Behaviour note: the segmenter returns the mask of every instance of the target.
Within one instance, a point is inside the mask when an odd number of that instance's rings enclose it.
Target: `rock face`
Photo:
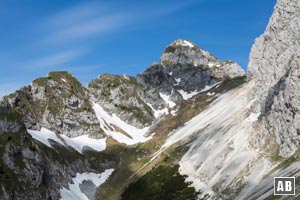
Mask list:
[[[249,75],[255,80],[256,84],[253,95],[257,102],[256,110],[262,112],[266,120],[266,128],[276,135],[276,141],[280,146],[280,156],[291,156],[300,146],[300,125],[299,121],[300,117],[299,113],[300,105],[299,93],[300,89],[299,81],[300,77],[300,58],[299,60],[300,52],[299,32],[300,30],[300,17],[299,13],[300,7],[300,2],[292,0],[278,0],[278,1],[265,33],[257,39],[251,51],[249,66]]]
[[[155,119],[153,111],[149,105],[150,105],[155,109],[160,109],[166,107],[166,104],[159,94],[156,88],[151,85],[147,84],[143,85],[139,84],[135,78],[125,75],[121,76],[104,74],[100,76],[89,84],[88,87],[91,97],[94,102],[98,103],[107,111],[111,114],[115,113],[124,121],[135,126],[136,127],[141,128],[146,127],[151,125]]]
[[[70,137],[80,136],[78,135],[88,134],[94,137],[100,138],[103,136],[97,119],[88,98],[87,91],[72,75],[67,72],[50,72],[47,77],[34,80],[31,86],[26,87],[4,98],[10,105],[10,106],[23,115],[24,121],[28,129],[35,129],[39,130],[42,126],[58,133],[62,133]]]
[[[138,76],[139,80],[144,80],[144,82],[150,82],[158,88],[161,92],[169,94],[174,90],[182,90],[186,92],[199,91],[208,85],[210,85],[228,78],[232,78],[246,75],[239,65],[231,61],[221,61],[211,54],[198,46],[186,40],[179,39],[175,41],[166,48],[161,56],[161,63],[154,64],[143,73]]]
[[[22,122],[21,116],[15,112],[5,107],[0,107],[0,121],[2,125],[0,128],[0,198],[4,200],[25,199],[23,200],[42,199],[59,199],[60,196],[59,191],[62,186],[67,187],[69,183],[76,174],[88,171],[96,171],[91,167],[91,163],[83,156],[73,151],[68,150],[58,146],[55,150],[47,147],[31,138],[26,132],[25,126]],[[97,163],[101,169],[101,164]]]

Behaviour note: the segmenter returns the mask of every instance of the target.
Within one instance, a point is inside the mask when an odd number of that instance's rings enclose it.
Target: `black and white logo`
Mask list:
[[[295,195],[295,177],[274,177],[274,195]]]

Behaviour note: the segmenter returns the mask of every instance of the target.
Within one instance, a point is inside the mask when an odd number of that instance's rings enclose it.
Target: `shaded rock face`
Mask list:
[[[10,121],[5,118],[4,119],[0,119],[0,134],[3,134],[8,132],[12,132],[14,133],[19,131],[20,130],[20,126],[17,122],[13,121]]]
[[[149,105],[156,109],[164,108],[166,104],[162,98],[161,98],[157,89],[151,85],[147,84],[143,85],[138,83],[137,79],[126,75],[122,76],[112,75],[105,74],[100,76],[99,78],[93,81],[88,85],[88,89],[90,92],[91,99],[102,106],[108,113],[112,114],[114,113],[124,121],[137,127],[141,128],[149,126],[155,121],[155,117],[153,111]]]
[[[73,137],[85,134],[89,134],[94,137],[102,137],[101,129],[95,114],[89,101],[86,89],[70,74],[66,72],[50,72],[47,77],[34,80],[31,86],[26,87],[4,98],[9,103],[11,107],[20,113],[22,113],[27,128],[39,130],[42,126],[58,133],[62,133],[70,137]]]
[[[278,0],[276,7],[264,34],[257,39],[251,51],[249,66],[249,75],[255,80],[256,85],[252,96],[257,100],[257,105],[254,109],[262,112],[266,120],[265,126],[275,134],[276,141],[280,146],[280,156],[291,156],[300,146],[300,124],[299,117],[300,101],[299,97],[300,87],[299,83],[300,77],[300,42],[299,38],[300,26],[300,2],[292,0]]]
[[[0,199],[6,200],[21,199],[27,200],[38,199],[59,199],[60,195],[59,191],[62,186],[67,188],[68,184],[77,173],[82,173],[88,171],[95,171],[87,159],[83,156],[73,151],[59,147],[54,150],[45,146],[34,140],[27,134],[25,126],[22,122],[21,116],[8,108],[0,107],[0,119],[6,119],[6,123],[11,124],[17,124],[19,130],[17,132],[15,126],[1,126],[0,131]]]
[[[161,62],[153,65],[144,72],[138,75],[138,80],[141,82],[150,82],[158,88],[161,92],[170,94],[174,90],[183,90],[187,92],[195,91],[199,91],[208,85],[210,85],[228,78],[232,78],[246,75],[239,65],[231,61],[223,61],[219,60],[214,56],[208,52],[202,49],[198,46],[186,40],[177,40],[166,48],[161,56]]]
[[[137,77],[137,81],[144,86],[148,85],[149,84],[153,84],[159,91],[160,92],[165,93],[169,93],[172,91],[174,83],[175,85],[176,83],[176,82],[173,77],[169,74],[165,72],[163,65],[162,65],[158,63],[154,63],[154,64],[141,74],[138,74]]]

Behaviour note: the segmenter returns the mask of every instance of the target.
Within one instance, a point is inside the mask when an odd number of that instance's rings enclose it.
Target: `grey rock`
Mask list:
[[[88,85],[88,89],[90,92],[90,97],[94,102],[98,103],[110,114],[115,114],[119,117],[124,121],[139,128],[142,128],[147,126],[151,126],[156,119],[153,114],[153,110],[149,107],[149,103],[156,109],[162,108],[166,106],[164,101],[160,96],[156,88],[149,84],[140,84],[136,78],[127,76],[121,76],[105,74],[93,81]]]
[[[233,78],[246,75],[243,70],[238,64],[231,61],[222,61],[193,43],[186,40],[178,39],[168,46],[167,46],[161,56],[161,62],[154,64],[142,73],[137,76],[139,82],[144,83],[153,84],[162,93],[170,94],[174,90],[183,90],[187,92],[195,91],[199,91],[208,85],[211,85],[217,82],[225,80],[227,78]]]
[[[50,72],[47,77],[37,79],[32,82],[31,86],[23,88],[20,90],[4,98],[5,101],[16,111],[23,115],[23,119],[27,128],[38,130],[42,127],[47,128],[57,133],[63,134],[72,137],[81,136],[79,135],[88,134],[93,135],[93,137],[101,138],[103,135],[98,121],[88,97],[88,92],[72,75],[67,72]]]
[[[0,134],[6,133],[9,132],[18,132],[20,129],[20,125],[15,121],[8,121],[8,120],[4,118],[5,119],[0,119]]]
[[[60,199],[60,189],[63,187],[67,187],[76,173],[91,172],[96,173],[103,170],[104,168],[111,167],[111,164],[104,162],[99,164],[99,169],[92,168],[88,159],[84,156],[68,149],[60,149],[64,147],[56,149],[49,148],[31,138],[31,136],[26,133],[24,124],[20,123],[18,126],[22,128],[17,132],[10,132],[0,135],[0,179],[3,181],[0,185],[0,199],[10,200],[19,199],[29,200],[50,199]],[[6,116],[7,119],[11,119],[11,112],[1,108],[0,111],[1,116]],[[19,119],[12,119],[18,123]]]
[[[262,112],[266,119],[265,127],[275,133],[276,141],[280,146],[280,155],[287,157],[292,155],[300,146],[300,131],[299,114],[300,104],[299,93],[300,87],[299,83],[300,47],[299,37],[300,25],[300,2],[292,0],[278,0],[272,16],[266,30],[263,35],[258,38],[252,48],[249,61],[249,76],[255,80],[256,84],[253,94],[253,97],[257,102],[254,110]]]
[[[80,185],[79,183],[79,187],[83,194],[84,193],[86,195],[89,200],[95,200],[95,196],[94,196],[96,192],[96,185],[94,185],[94,183],[92,181],[88,180],[89,181],[84,180]]]

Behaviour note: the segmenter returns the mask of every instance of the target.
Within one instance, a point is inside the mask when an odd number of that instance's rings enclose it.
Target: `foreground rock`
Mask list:
[[[299,97],[300,91],[299,79],[300,77],[300,42],[299,44],[300,18],[299,13],[300,5],[299,1],[289,0],[278,0],[278,1],[265,33],[257,39],[251,51],[249,66],[249,73],[256,83],[256,87],[254,91],[254,97],[258,102],[255,109],[264,115],[265,122],[264,126],[269,132],[264,134],[269,134],[274,135],[277,143],[280,147],[280,155],[285,157],[290,156],[300,147],[300,101]]]

